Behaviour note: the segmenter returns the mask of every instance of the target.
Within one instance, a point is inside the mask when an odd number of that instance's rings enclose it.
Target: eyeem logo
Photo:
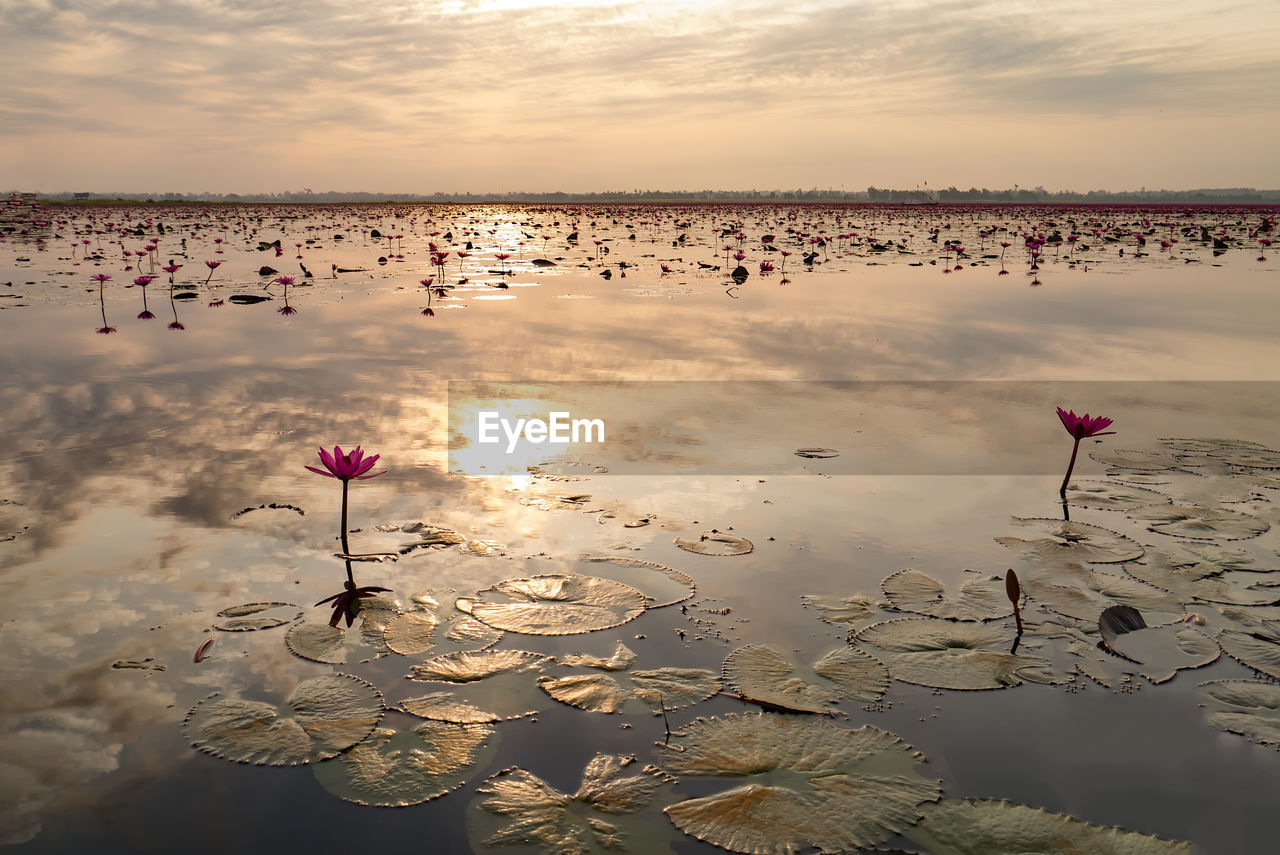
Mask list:
[[[604,423],[602,419],[572,419],[569,412],[550,412],[548,420],[519,418],[514,422],[501,416],[498,411],[479,411],[477,442],[484,444],[498,444],[505,438],[507,442],[506,453],[511,455],[522,437],[535,445],[544,443],[559,444],[604,442]]]

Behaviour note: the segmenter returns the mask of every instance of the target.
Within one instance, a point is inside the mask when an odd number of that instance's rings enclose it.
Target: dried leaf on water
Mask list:
[[[921,816],[919,804],[939,798],[941,782],[918,776],[914,767],[925,759],[895,735],[868,725],[855,730],[837,728],[824,718],[762,713],[697,719],[672,736],[670,743],[661,747],[676,774],[745,778],[741,785],[704,797],[692,798],[666,808],[667,815],[685,833],[731,851],[764,855],[787,855],[810,847],[832,852],[874,846],[913,825]]]
[[[884,665],[872,656],[848,646],[843,646],[829,652],[810,665],[802,665],[773,647],[761,644],[750,644],[731,652],[724,662],[724,680],[739,694],[748,699],[796,711],[829,714],[834,712],[832,705],[844,699],[852,699],[866,703],[878,700],[888,687],[889,675]]]
[[[331,793],[347,801],[366,806],[399,807],[419,804],[444,795],[463,786],[474,772],[488,764],[496,750],[495,729],[487,724],[450,724],[433,721],[426,721],[399,730],[383,726],[376,728],[368,738],[335,758],[314,764],[313,773],[320,784]]]
[[[921,807],[925,817],[918,825],[904,832],[905,836],[935,855],[992,855],[996,853],[1017,853],[1021,855],[1062,855],[1066,853],[1088,853],[1092,855],[1192,855],[1191,844],[1170,841],[1122,829],[1096,826],[1069,816],[999,800],[965,799],[944,799]]]
[[[237,762],[271,766],[299,765],[332,757],[363,740],[373,732],[385,712],[382,696],[374,686],[356,676],[333,674],[307,680],[299,684],[281,705],[214,694],[196,704],[187,715],[184,724],[184,733],[194,747],[212,755]]]

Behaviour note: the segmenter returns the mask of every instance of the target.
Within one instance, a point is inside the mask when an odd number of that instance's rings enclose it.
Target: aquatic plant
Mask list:
[[[1059,406],[1056,411],[1064,427],[1074,440],[1073,449],[1067,470],[1060,489],[1060,496],[1065,500],[1067,487],[1074,467],[1081,439],[1115,434],[1117,432],[1104,430],[1113,424],[1113,420],[1106,417],[1090,417],[1088,413],[1078,417],[1073,411],[1065,411]]]

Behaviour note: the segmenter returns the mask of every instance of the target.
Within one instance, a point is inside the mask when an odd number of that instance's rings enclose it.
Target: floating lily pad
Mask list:
[[[1195,454],[1229,454],[1236,451],[1244,451],[1266,449],[1262,444],[1243,440],[1225,439],[1197,439],[1175,438],[1161,438],[1160,443],[1176,453]]]
[[[1148,523],[1149,530],[1170,536],[1203,540],[1238,540],[1256,537],[1269,529],[1269,524],[1254,517],[1236,512],[1190,505],[1152,505],[1130,510],[1129,517]]]
[[[816,608],[822,621],[838,625],[853,625],[875,617],[877,610],[869,597],[860,594],[841,598],[806,594],[801,596],[802,606]]]
[[[414,596],[414,610],[395,615],[387,622],[383,631],[384,642],[391,651],[404,655],[415,655],[430,651],[436,654],[488,648],[497,643],[504,633],[455,608],[456,598],[422,591]]]
[[[754,546],[750,540],[723,533],[713,532],[700,535],[696,540],[675,538],[674,542],[676,546],[684,550],[698,554],[713,556],[736,556],[753,552]]]
[[[638,656],[619,640],[616,644],[613,654],[606,658],[583,653],[573,653],[560,656],[558,660],[561,665],[568,667],[587,667],[596,668],[607,671],[616,671],[628,669],[636,660]]]
[[[1157,472],[1178,469],[1179,465],[1178,459],[1170,452],[1131,450],[1117,450],[1109,452],[1092,452],[1089,456],[1096,461],[1114,469],[1127,470],[1139,472]]]
[[[1280,684],[1243,680],[1226,680],[1204,683],[1199,688],[1202,706],[1211,711],[1207,723],[1218,730],[1241,735],[1252,741],[1272,745],[1280,745]]]
[[[1092,855],[1192,855],[1191,844],[1170,841],[1122,829],[1099,827],[1068,816],[1004,801],[972,799],[944,799],[921,807],[925,817],[918,825],[906,831],[905,836],[935,855],[990,855],[994,853],[1017,853],[1021,855],[1063,855],[1067,853],[1088,853]]]
[[[966,570],[958,589],[954,594],[946,595],[944,585],[934,578],[913,569],[906,569],[890,575],[881,584],[887,600],[898,610],[954,620],[985,621],[1010,616],[1012,607],[1007,595],[1003,578]]]
[[[1234,659],[1253,669],[1276,679],[1280,679],[1280,641],[1267,640],[1276,637],[1263,633],[1252,633],[1248,634],[1232,630],[1227,630],[1218,635],[1218,641],[1224,651]],[[1266,638],[1258,638],[1263,634]]]
[[[1109,643],[1111,649],[1128,660],[1139,665],[1139,673],[1153,683],[1158,684],[1171,680],[1178,670],[1198,668],[1216,661],[1220,655],[1218,645],[1202,632],[1191,628],[1157,627],[1137,629],[1121,635]]]
[[[1074,482],[1069,486],[1066,497],[1069,504],[1076,507],[1109,510],[1128,510],[1140,506],[1172,502],[1169,498],[1159,492],[1130,484],[1118,483],[1113,480],[1107,481],[1084,481]]]
[[[731,652],[724,662],[724,679],[739,694],[748,699],[796,711],[831,714],[833,704],[845,699],[871,702],[879,699],[888,687],[889,673],[877,659],[851,647],[843,646],[827,653],[811,665],[803,665],[772,647],[760,644],[751,644]]]
[[[1218,449],[1207,453],[1219,461],[1232,466],[1250,469],[1275,470],[1280,468],[1280,452],[1263,447],[1250,448],[1242,447]]]
[[[409,679],[438,685],[436,691],[428,695],[403,701],[401,705],[405,711],[424,717],[461,723],[493,721],[523,717],[532,714],[542,707],[546,697],[537,689],[536,677],[554,660],[541,654],[516,650],[462,651],[440,655],[412,668]]]
[[[1193,599],[1208,602],[1242,605],[1262,605],[1280,602],[1280,580],[1271,575],[1233,571],[1223,571],[1220,566],[1197,560],[1191,557],[1183,559],[1157,550],[1149,550],[1141,561],[1124,564],[1126,572],[1135,578],[1173,593],[1183,600]]]
[[[349,628],[309,622],[295,624],[286,632],[285,645],[296,655],[309,660],[329,664],[343,664],[367,661],[387,655],[388,650],[383,641],[383,628],[376,623],[367,623],[363,614],[357,617],[356,625]]]
[[[996,537],[997,542],[1016,550],[1030,561],[1042,560],[1057,561],[1066,560],[1091,563],[1116,563],[1135,560],[1143,554],[1143,547],[1135,541],[1125,536],[1091,524],[1047,518],[1015,518],[1013,524],[1035,529],[1042,536],[1030,540],[1013,537]]]
[[[184,733],[193,746],[206,753],[237,762],[271,766],[299,765],[332,757],[365,739],[377,726],[384,713],[383,697],[374,686],[354,676],[331,674],[307,680],[299,684],[282,705],[214,694],[196,704],[184,719]]]
[[[639,590],[645,595],[649,608],[659,608],[680,603],[693,597],[696,591],[696,583],[689,575],[677,569],[654,562],[622,556],[588,556],[581,559],[590,564],[592,574],[623,583]]]
[[[918,805],[939,798],[941,782],[920,777],[913,769],[925,759],[895,735],[868,725],[856,730],[840,729],[821,718],[764,713],[694,720],[662,747],[673,772],[694,776],[741,777],[743,784],[708,796],[689,799],[664,809],[669,817],[684,833],[733,852],[785,855],[812,847],[826,853],[877,845],[915,823],[921,815]]]
[[[471,803],[466,820],[473,851],[498,851],[529,855],[601,855],[619,852],[653,853],[670,852],[671,826],[662,821],[656,806],[672,786],[672,779],[654,766],[635,768],[635,758],[599,754],[586,766],[579,789],[572,795],[562,793],[525,769],[513,768],[501,771],[477,788],[478,798]]]
[[[871,625],[859,631],[854,638],[859,645],[868,646],[887,667],[891,677],[904,682],[940,688],[962,690],[998,689],[1019,685],[1025,680],[1042,683],[1056,682],[1049,661],[1040,658],[1008,653],[1014,637],[1012,629],[991,624],[949,621],[933,618],[902,618]]]
[[[218,612],[216,616],[227,619],[219,623],[214,624],[213,629],[225,631],[252,631],[273,628],[288,624],[302,617],[304,611],[296,605],[282,602],[261,602],[229,607]]]
[[[481,592],[490,596],[472,601],[460,600],[457,606],[491,627],[517,633],[540,635],[567,635],[584,633],[618,626],[640,615],[646,608],[644,595],[634,588],[611,580],[574,574],[564,574],[507,580]]]
[[[1198,561],[1212,566],[1219,572],[1238,571],[1242,572],[1269,573],[1280,570],[1280,562],[1259,562],[1253,553],[1246,549],[1219,543],[1209,543],[1196,542],[1181,545],[1181,550],[1196,557]]]
[[[397,730],[384,726],[376,728],[368,738],[335,758],[313,765],[313,773],[320,784],[329,792],[347,801],[366,806],[400,807],[419,804],[444,795],[463,786],[475,771],[487,765],[496,751],[495,730],[489,725],[464,725],[425,721],[410,728]]]
[[[706,669],[667,668],[612,674],[589,674],[558,677],[542,676],[538,683],[544,691],[557,701],[592,712],[633,714],[649,711],[674,710],[706,700],[721,691],[720,676]]]
[[[835,449],[816,447],[808,447],[798,449],[794,452],[796,456],[815,459],[825,459],[834,458],[839,456],[839,452]]]
[[[1179,598],[1153,586],[1129,577],[1097,572],[1090,572],[1080,575],[1063,576],[1060,583],[1051,581],[1052,574],[1036,574],[1023,586],[1027,596],[1047,608],[1062,615],[1085,621],[1092,621],[1107,608],[1118,605],[1128,605],[1141,611],[1151,625],[1163,625],[1180,620],[1185,610]]]

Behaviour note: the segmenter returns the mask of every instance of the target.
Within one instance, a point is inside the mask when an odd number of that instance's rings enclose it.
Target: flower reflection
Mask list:
[[[344,584],[344,590],[320,601],[314,605],[318,606],[332,602],[333,614],[330,620],[330,626],[336,627],[345,615],[346,627],[351,627],[354,621],[359,598],[373,597],[375,593],[391,591],[391,589],[378,586],[357,587],[350,577],[350,560],[347,564],[349,578]]]

